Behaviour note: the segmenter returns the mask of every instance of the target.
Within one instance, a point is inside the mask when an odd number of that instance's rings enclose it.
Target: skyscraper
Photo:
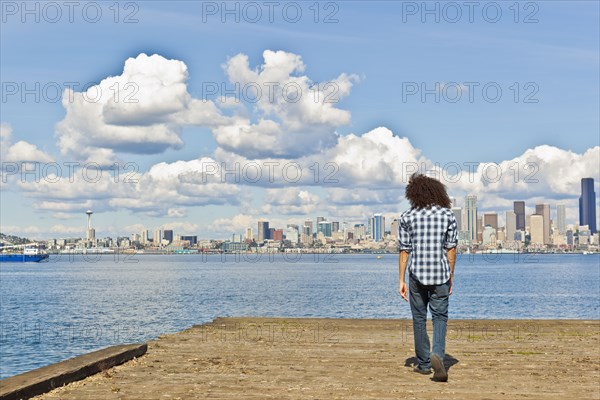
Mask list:
[[[540,245],[544,244],[544,220],[543,216],[538,214],[530,215],[530,243]]]
[[[457,224],[457,232],[459,232],[463,230],[462,225],[462,209],[459,207],[454,206],[451,210],[454,213]],[[393,234],[394,234],[393,230],[392,233]]]
[[[170,243],[174,242],[173,241],[174,236],[173,234],[173,230],[167,229],[166,228],[163,232],[163,239],[164,239]]]
[[[310,236],[311,235],[313,234],[313,221],[309,219],[308,219],[304,221],[305,233]]]
[[[155,246],[162,246],[162,228],[158,228],[160,229],[155,229],[153,236],[153,242]]]
[[[261,244],[264,240],[269,239],[269,222],[267,221],[258,221],[258,233],[257,242]]]
[[[335,221],[331,223],[332,225],[332,232],[338,232],[339,230],[339,222]]]
[[[468,195],[465,199],[465,222],[468,234],[467,239],[473,242],[477,240],[477,196],[472,195]]]
[[[506,232],[505,236],[505,240],[508,241],[512,241],[516,240],[514,238],[516,230],[516,216],[515,212],[511,211],[507,211],[506,214],[505,232]]]
[[[384,236],[385,226],[385,217],[382,216],[382,214],[374,214],[370,221],[370,226],[371,230],[370,230],[373,241],[382,241]]]
[[[149,231],[145,229],[143,230],[142,231],[140,237],[140,243],[144,245],[145,245],[148,243],[149,239]]]
[[[525,202],[523,201],[514,201],[513,206],[513,210],[516,216],[516,229],[519,230],[525,230],[526,223],[525,210]]]
[[[319,221],[317,225],[317,232],[321,232],[326,237],[331,237],[332,235],[332,224],[331,222],[323,221]]]
[[[557,207],[557,229],[560,234],[564,234],[566,230],[566,216],[565,205],[563,204],[558,204]]]
[[[536,207],[536,211],[535,215],[541,215],[543,218],[543,244],[551,244],[550,237],[551,228],[550,225],[550,208],[549,204],[537,204]]]
[[[307,236],[312,236],[312,230],[310,226],[304,225],[303,228],[302,234],[306,235]]]
[[[275,240],[276,241],[283,241],[283,229],[274,229],[273,231],[273,235],[271,239]]]
[[[354,227],[354,238],[359,239],[364,239],[364,238],[366,235],[366,226],[363,224],[355,224]]]
[[[485,213],[484,215],[483,226],[490,225],[493,229],[497,230],[498,228],[498,214],[496,213]]]
[[[579,199],[579,225],[588,225],[591,233],[594,234],[597,232],[596,221],[596,198],[594,188],[594,178],[581,178],[581,195]]]
[[[285,233],[285,238],[294,244],[297,244],[299,240],[299,232],[297,228],[297,227],[292,226],[288,225],[288,226]]]
[[[399,221],[396,219],[394,219],[391,224],[391,235],[394,239],[398,239],[399,229]]]

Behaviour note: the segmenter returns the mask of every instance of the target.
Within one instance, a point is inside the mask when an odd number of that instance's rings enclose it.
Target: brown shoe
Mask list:
[[[432,379],[439,382],[448,382],[448,375],[445,367],[441,358],[435,354],[431,354],[431,363],[434,371],[434,375]]]

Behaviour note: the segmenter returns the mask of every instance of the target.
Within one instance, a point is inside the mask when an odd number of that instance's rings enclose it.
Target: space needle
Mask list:
[[[87,225],[86,238],[88,242],[96,241],[95,240],[95,230],[92,228],[91,223],[91,217],[93,213],[90,209],[86,211],[87,217]]]

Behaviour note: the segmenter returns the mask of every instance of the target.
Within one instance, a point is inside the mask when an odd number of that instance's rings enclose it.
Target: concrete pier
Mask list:
[[[73,382],[93,375],[142,355],[147,351],[147,344],[130,344],[113,346],[76,357],[54,364],[8,378],[0,381],[0,400],[12,400],[27,399],[39,394],[45,393]]]
[[[454,320],[449,323],[445,364],[449,369],[449,381],[445,383],[432,382],[431,377],[411,372],[414,361],[412,325],[410,320],[291,318],[223,318],[148,342],[147,353],[141,357],[39,396],[36,399],[262,399],[560,399],[568,398],[600,399],[600,320]]]

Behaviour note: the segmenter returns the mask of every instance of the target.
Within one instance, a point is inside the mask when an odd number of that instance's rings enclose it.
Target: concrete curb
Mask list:
[[[142,344],[117,345],[79,356],[54,364],[11,377],[0,381],[0,400],[13,400],[28,399],[37,395],[45,393],[67,384],[87,377],[145,354],[147,350],[147,343]]]

